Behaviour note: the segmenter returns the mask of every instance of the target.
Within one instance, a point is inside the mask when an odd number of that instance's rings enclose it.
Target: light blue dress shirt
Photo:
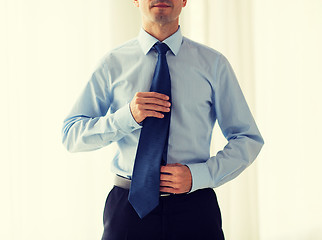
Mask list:
[[[192,175],[192,187],[191,192],[199,189],[219,186],[239,175],[244,169],[252,163],[258,154],[263,144],[263,140],[261,136],[230,65],[226,58],[217,51],[183,37],[179,28],[177,32],[164,41],[170,49],[167,54],[167,59],[171,76],[172,94],[171,119],[168,146],[168,163],[180,163],[188,166]],[[118,147],[118,151],[112,162],[112,171],[116,174],[126,177],[131,178],[141,127],[133,118],[130,111],[129,105],[136,92],[148,92],[150,87],[157,59],[157,53],[150,49],[158,40],[147,33],[142,29],[138,37],[109,52],[104,57],[82,93],[64,122],[63,131],[63,143],[70,152],[90,151],[104,147],[115,141]],[[224,149],[214,156],[210,156],[210,144],[212,136],[212,132],[216,119],[228,142]]]

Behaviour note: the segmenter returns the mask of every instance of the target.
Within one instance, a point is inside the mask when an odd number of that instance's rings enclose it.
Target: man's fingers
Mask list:
[[[160,181],[160,187],[169,187],[174,188],[175,186],[174,187],[175,184],[171,182],[167,181]]]
[[[173,189],[176,189],[180,191],[181,188],[183,187],[182,184],[178,183],[171,182],[165,181],[160,181],[160,187],[165,187]]]
[[[165,116],[161,113],[156,111],[146,111],[146,117],[151,117],[162,118]]]
[[[160,176],[160,180],[163,181],[171,181],[169,182],[173,181],[174,177],[172,176],[174,175],[166,174],[161,173]]]
[[[141,107],[145,109],[144,110],[156,111],[161,112],[169,112],[170,110],[170,108],[164,107],[157,105],[147,104]]]
[[[174,164],[168,164],[165,166],[161,166],[160,171],[161,173],[170,174],[176,174],[179,169],[183,166],[184,166],[184,165],[176,163]]]
[[[167,96],[167,95],[155,92],[140,92],[136,93],[137,98],[138,97],[147,98],[156,98],[167,101],[168,99],[169,101],[169,96]]]
[[[192,182],[192,177],[190,171],[190,169],[186,166],[181,164],[175,163],[177,164],[169,164],[165,166],[161,166],[160,171],[161,172],[160,177],[160,191],[164,192],[173,193],[183,193],[188,192],[191,190]]]
[[[169,98],[168,96],[160,93],[152,92],[140,92],[136,93],[130,104],[130,110],[132,115],[134,119],[137,123],[141,123],[145,118],[150,117],[162,118],[165,116],[161,113],[164,112],[169,112],[171,104],[168,102]]]
[[[165,107],[170,107],[171,105],[171,103],[165,100],[164,100],[157,98],[151,98],[140,97],[136,98],[135,102],[136,104],[149,105],[157,105]]]

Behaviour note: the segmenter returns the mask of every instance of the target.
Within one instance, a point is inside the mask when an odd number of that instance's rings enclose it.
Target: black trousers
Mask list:
[[[107,198],[104,211],[104,232],[101,240],[194,240],[223,240],[224,238],[222,227],[221,215],[217,200],[215,193],[212,189],[201,189],[189,194],[183,194],[160,197],[160,205],[144,218],[140,219],[128,201],[128,196],[129,190],[124,189],[114,186]]]

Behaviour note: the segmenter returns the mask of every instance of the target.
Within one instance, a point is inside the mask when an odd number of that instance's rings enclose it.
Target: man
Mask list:
[[[217,187],[234,178],[253,162],[263,145],[263,140],[258,130],[229,63],[224,56],[214,50],[183,37],[179,25],[179,16],[183,7],[187,5],[187,0],[134,0],[134,5],[139,8],[142,16],[142,28],[139,36],[107,54],[93,75],[81,96],[64,122],[63,135],[63,143],[70,152],[96,150],[116,141],[119,150],[112,163],[112,171],[116,174],[115,185],[108,196],[104,212],[104,231],[102,239],[134,239],[139,240],[150,239],[224,239],[221,224],[221,215],[213,188]],[[216,119],[228,143],[225,148],[214,156],[210,156],[209,150],[212,130]]]

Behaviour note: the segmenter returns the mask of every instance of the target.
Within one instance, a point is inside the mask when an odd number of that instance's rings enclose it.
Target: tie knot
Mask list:
[[[166,53],[169,49],[169,47],[164,43],[159,42],[154,45],[154,49],[156,49],[159,54],[166,54]]]

